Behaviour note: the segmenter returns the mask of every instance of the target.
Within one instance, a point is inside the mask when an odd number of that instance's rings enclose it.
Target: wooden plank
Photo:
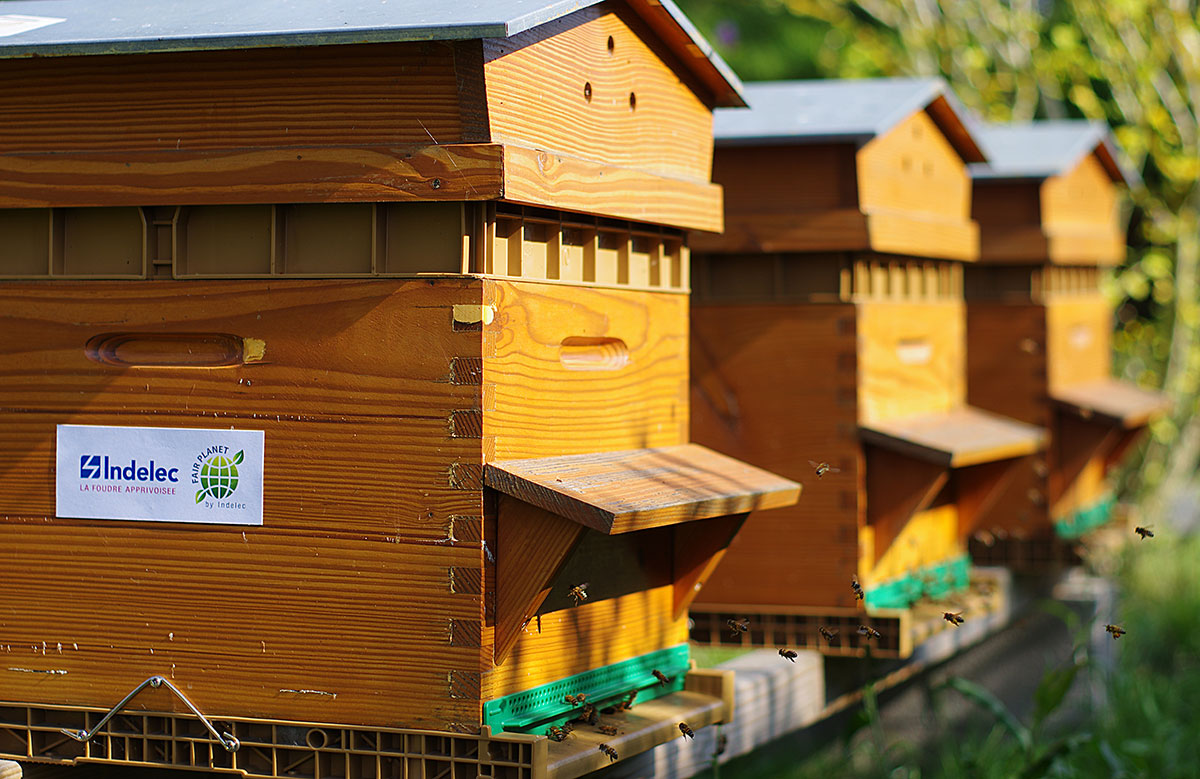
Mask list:
[[[299,146],[417,145],[455,143],[462,139],[460,108],[452,43],[398,43],[78,57],[20,58],[0,61],[0,112],[9,119],[0,130],[0,153],[241,149]]]
[[[876,210],[867,212],[866,217],[870,248],[877,252],[964,261],[972,261],[978,259],[979,235],[978,227],[973,222],[920,218],[908,214]]]
[[[579,606],[547,613],[532,621],[525,627],[504,663],[484,673],[484,699],[499,697],[685,642],[687,638],[687,620],[672,617],[673,587],[668,584],[615,598],[583,603]],[[484,627],[485,644],[494,634],[491,627]]]
[[[504,147],[503,196],[505,201],[718,233],[723,225],[721,187],[702,179],[687,179],[570,156],[506,143]]]
[[[1088,506],[1101,496],[1104,490],[1105,462],[1106,456],[1121,440],[1124,430],[1098,420],[1087,420],[1068,414],[1056,414],[1055,419],[1054,436],[1050,459],[1049,494],[1052,517],[1060,518]]]
[[[1124,261],[1126,249],[1119,211],[1119,193],[1116,185],[1095,153],[1086,156],[1071,170],[1064,174],[1047,178],[1041,185],[1041,223],[1050,243],[1049,259],[1053,262],[1112,265]]]
[[[1020,483],[1020,477],[1027,472],[1030,458],[1020,458],[976,465],[954,471],[954,478],[959,518],[958,531],[960,539],[966,539],[978,530],[985,529],[990,526],[990,515],[995,512],[1005,494],[1011,491],[1014,485]]]
[[[873,529],[871,536],[873,543],[863,545],[863,562],[873,571],[913,516],[929,508],[948,480],[949,475],[946,465],[911,458],[890,450],[874,447],[866,447],[866,508],[867,522]],[[871,574],[871,581],[877,581],[887,576]]]
[[[6,699],[27,703],[110,707],[142,680],[156,673],[173,680],[210,716],[232,715],[367,725],[444,728],[451,722],[478,723],[480,697],[449,690],[450,672],[478,673],[480,649],[450,646],[450,620],[479,621],[482,613],[482,595],[453,592],[448,580],[448,566],[481,567],[481,550],[372,540],[324,538],[259,528],[133,526],[122,522],[83,526],[1,524],[0,566],[5,572],[5,609],[0,612],[0,631],[14,650],[0,669]],[[132,709],[183,710],[164,690],[135,698]],[[287,691],[318,690],[331,695]]]
[[[958,532],[960,522],[958,508],[949,490],[943,489],[933,500],[929,507],[913,513],[886,545],[879,545],[875,526],[867,525],[860,532],[860,544],[864,551],[859,564],[860,579],[865,586],[913,575],[932,566],[942,564],[966,554],[966,546]],[[951,483],[956,476],[950,473]],[[877,558],[871,561],[872,553]]]
[[[495,199],[503,195],[505,184],[503,147],[496,144],[431,145],[426,142],[408,146],[294,146],[261,149],[62,152],[54,154],[9,152],[0,156],[0,208],[42,207],[365,202],[456,201]]]
[[[969,302],[966,308],[966,326],[967,400],[973,406],[1028,423],[1046,427],[1049,423],[1049,405],[1045,402],[1046,388],[1046,311],[1043,306],[1031,303],[1017,304]]]
[[[1111,376],[1111,348],[1112,314],[1111,305],[1098,293],[1079,296],[1057,296],[1046,304],[1046,319],[1047,379],[1050,392],[1055,392],[1060,387],[1087,381],[1102,380]]]
[[[809,210],[773,213],[764,211],[751,213],[729,210],[739,205],[728,208],[725,215],[725,233],[719,236],[700,233],[693,234],[692,249],[713,252],[747,252],[850,251],[871,249],[871,241],[867,216],[855,208],[842,208],[823,211]],[[724,198],[732,204],[733,195],[727,190]]]
[[[572,157],[694,181],[708,181],[712,154],[711,110],[684,80],[686,71],[660,50],[654,35],[635,15],[616,3],[604,3],[509,38],[485,40],[484,69],[493,141],[551,151]]]
[[[502,665],[527,623],[536,613],[548,594],[550,586],[585,531],[583,527],[551,512],[505,495],[499,498],[497,517],[497,538],[494,659],[496,665]]]
[[[863,426],[860,432],[863,439],[869,443],[946,467],[956,468],[1031,454],[1044,447],[1046,434],[1044,430],[969,407],[962,407],[946,413],[924,414]]]
[[[1146,389],[1124,380],[1110,378],[1101,380],[1055,387],[1050,394],[1052,401],[1062,408],[1086,420],[1091,419],[1102,423],[1106,422],[1125,429],[1131,429],[1145,426],[1155,417],[1165,412],[1170,407],[1170,399],[1161,391]]]
[[[798,500],[800,485],[693,443],[671,447],[489,463],[485,470],[485,483],[490,487],[601,532],[615,534],[787,505]]]
[[[485,303],[493,308],[494,318],[484,331],[484,439],[494,442],[494,453],[488,458],[497,461],[669,446],[687,442],[687,299],[685,295],[494,280],[485,280]],[[606,359],[602,370],[581,370],[563,355],[588,346],[606,354],[622,353],[626,359]]]
[[[674,580],[673,614],[676,619],[683,617],[723,557],[730,543],[742,526],[747,514],[735,514],[702,521],[674,534],[675,545],[673,566]]]

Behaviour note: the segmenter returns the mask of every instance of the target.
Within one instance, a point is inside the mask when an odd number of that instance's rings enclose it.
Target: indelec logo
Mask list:
[[[175,483],[179,481],[178,475],[179,469],[156,466],[155,460],[150,460],[148,465],[139,466],[136,459],[131,459],[128,465],[112,464],[108,455],[85,454],[80,457],[80,479],[114,481],[164,483],[168,482]]]

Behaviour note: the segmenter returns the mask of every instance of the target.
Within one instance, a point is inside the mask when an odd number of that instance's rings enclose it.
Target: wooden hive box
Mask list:
[[[983,158],[942,81],[899,79],[748,84],[749,112],[717,112],[714,178],[726,188],[726,233],[719,237],[697,235],[693,242],[692,369],[692,439],[805,483],[809,490],[800,505],[755,516],[735,541],[693,610],[698,641],[729,640],[723,621],[734,614],[771,624],[774,639],[840,653],[860,652],[863,641],[853,633],[863,618],[850,584],[855,575],[866,590],[866,610],[890,627],[876,653],[906,654],[902,612],[920,597],[960,591],[967,583],[966,537],[976,514],[1002,490],[1014,461],[1040,448],[1040,430],[966,405],[963,263],[975,260],[978,250],[967,164]],[[840,626],[840,638],[831,646],[817,637],[819,625]],[[760,641],[765,633],[735,638],[734,643]],[[817,463],[828,463],[834,470],[817,475]]]
[[[601,742],[626,756],[731,715],[729,677],[688,670],[686,608],[749,510],[794,502],[799,485],[688,442],[686,230],[720,228],[721,189],[710,182],[711,108],[740,104],[737,82],[669,2],[490,3],[481,11],[429,3],[301,2],[140,18],[137,9],[65,0],[41,23],[42,3],[11,2],[28,27],[0,41],[0,507],[0,754],[20,760],[109,762],[229,770],[256,777],[575,776],[608,764]],[[637,691],[633,709],[607,717],[616,737],[583,725],[564,743],[547,742],[546,729],[581,712],[564,697],[583,693],[600,708]]]
[[[1165,410],[1165,396],[1112,377],[1111,346],[1112,312],[1098,285],[1104,268],[1124,261],[1125,242],[1119,210],[1119,188],[1135,179],[1120,163],[1119,151],[1105,126],[1084,121],[1053,121],[1019,125],[989,125],[979,130],[990,163],[972,167],[975,217],[981,228],[981,263],[967,270],[968,397],[971,403],[1051,430],[1051,443],[1044,457],[1023,464],[1012,489],[984,518],[971,548],[980,558],[1006,560],[1006,546],[1049,535],[1053,526],[1068,539],[1108,520],[1113,501],[1104,476],[1142,432],[1151,418]]]

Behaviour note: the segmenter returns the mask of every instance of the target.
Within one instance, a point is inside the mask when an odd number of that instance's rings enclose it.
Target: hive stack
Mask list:
[[[1112,377],[1111,340],[1113,313],[1099,286],[1104,269],[1124,261],[1126,246],[1119,206],[1119,187],[1135,182],[1105,125],[1082,121],[1051,121],[1020,125],[989,125],[977,131],[990,162],[973,166],[974,216],[981,228],[981,258],[966,275],[969,400],[974,404],[1051,430],[1051,442],[1045,457],[1023,464],[1011,490],[983,519],[971,549],[976,558],[1009,564],[1053,563],[1054,529],[1060,537],[1073,538],[1107,521],[1114,503],[1104,476],[1167,404],[1163,395]]]
[[[599,742],[627,755],[677,735],[681,718],[697,728],[729,717],[729,678],[688,672],[686,609],[749,510],[795,502],[799,485],[688,443],[688,231],[721,228],[721,189],[710,182],[712,107],[740,105],[737,81],[669,2],[489,3],[485,11],[417,3],[298,2],[265,14],[257,4],[142,20],[136,7],[67,0],[40,23],[41,3],[6,4],[35,21],[0,41],[0,238],[0,569],[6,571],[0,620],[0,754],[22,760],[111,762],[235,769],[261,777],[426,775],[575,776],[609,763]],[[564,697],[583,693],[600,707],[641,691],[617,738],[583,727],[561,745],[540,735],[579,712]],[[102,715],[152,677],[107,723]],[[86,743],[64,737],[59,729],[96,732]]]
[[[903,614],[917,599],[960,591],[967,585],[966,538],[978,515],[1002,492],[1018,461],[1041,448],[1041,430],[967,405],[963,268],[978,257],[978,229],[971,216],[971,184],[966,165],[985,159],[941,80],[888,80],[791,82],[747,85],[751,111],[717,113],[714,179],[726,188],[726,233],[694,240],[692,331],[693,439],[805,483],[809,489],[800,505],[756,516],[741,533],[693,610],[696,640],[728,642],[724,619],[748,613],[759,628],[734,642],[811,646],[835,653],[860,653],[863,639],[854,632],[862,618],[850,584],[856,574],[866,592],[867,612],[893,622],[876,652],[903,656],[911,651]],[[832,645],[817,637],[819,626],[841,627]]]

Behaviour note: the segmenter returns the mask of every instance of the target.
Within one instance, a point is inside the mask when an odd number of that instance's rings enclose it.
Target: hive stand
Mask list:
[[[729,675],[689,671],[685,610],[749,511],[796,501],[799,485],[688,442],[688,229],[720,229],[721,190],[710,181],[712,107],[741,105],[738,82],[672,4],[639,0],[560,4],[499,1],[480,9],[425,3],[294,2],[265,16],[256,3],[218,13],[197,4],[146,21],[134,6],[63,0],[52,21],[0,39],[0,409],[0,570],[4,571],[0,676],[0,757],[49,762],[85,761],[236,771],[253,777],[573,777],[608,764],[599,741],[626,755],[731,715]],[[262,526],[56,517],[55,432],[63,424],[264,431]],[[622,731],[609,739],[587,725],[559,744],[544,734],[580,712],[566,694],[605,707],[638,690],[633,709],[605,717]],[[37,17],[41,3],[16,1],[4,10]],[[569,592],[587,582],[587,599],[575,606]],[[82,743],[62,731],[94,731]]]
[[[798,506],[754,516],[738,536],[693,610],[693,639],[743,645],[781,641],[840,655],[864,651],[857,627],[865,618],[850,587],[856,574],[866,591],[867,614],[887,629],[875,654],[905,655],[925,632],[904,615],[919,598],[963,591],[968,581],[966,537],[976,517],[1005,489],[1017,461],[1041,448],[1041,430],[966,405],[963,264],[977,258],[977,226],[972,222],[967,164],[983,159],[953,98],[939,79],[763,83],[747,86],[751,111],[717,113],[714,178],[726,188],[726,234],[694,237],[692,331],[692,439],[805,483],[808,494]],[[764,629],[737,636],[720,629],[726,618],[748,616]],[[820,624],[841,630],[833,647],[817,636]],[[817,475],[813,464],[823,462],[841,470]]]
[[[1045,457],[1023,463],[1011,489],[983,516],[970,548],[975,559],[1037,568],[1062,562],[1073,538],[1107,521],[1114,501],[1104,477],[1167,404],[1164,395],[1112,377],[1111,346],[1112,312],[1098,285],[1104,268],[1124,261],[1125,245],[1119,206],[1119,187],[1137,180],[1120,162],[1120,154],[1105,125],[1081,121],[1056,121],[1019,125],[987,125],[978,131],[990,163],[972,166],[975,218],[981,226],[981,263],[967,269],[968,398],[972,404],[1044,427],[1052,433]]]

